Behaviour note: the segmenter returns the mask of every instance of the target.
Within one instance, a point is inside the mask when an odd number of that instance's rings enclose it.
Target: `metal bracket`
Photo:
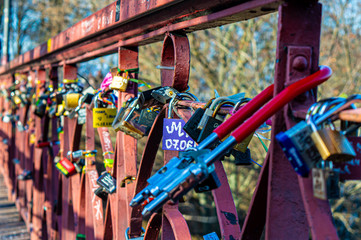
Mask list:
[[[312,58],[312,48],[307,46],[287,46],[287,58],[286,73],[285,86],[288,86],[307,76],[311,74]],[[291,114],[295,118],[304,119],[306,115],[307,111],[309,107],[316,99],[315,93],[314,95],[312,91],[309,91],[299,96],[294,100],[288,104]],[[285,111],[286,114],[289,111]]]

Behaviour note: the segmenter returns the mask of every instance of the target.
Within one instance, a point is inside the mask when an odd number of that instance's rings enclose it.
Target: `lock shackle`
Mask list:
[[[129,105],[128,108],[131,108],[130,112],[128,114],[124,119],[125,122],[129,121],[129,120],[133,113],[135,109],[136,109],[139,102],[139,98],[138,97],[134,97],[133,99],[132,97],[132,100]]]
[[[226,101],[230,101],[232,100],[228,97],[218,97],[220,98],[216,98],[212,103],[209,108],[212,110],[215,110],[215,107],[220,104],[220,102]]]
[[[217,105],[212,114],[213,119],[215,117],[217,113],[223,105],[229,104],[235,106],[235,103],[231,101],[222,101],[221,103]]]
[[[239,107],[243,105],[245,103],[249,103],[247,102],[251,101],[251,98],[242,98],[241,100],[237,102],[231,112],[231,116],[232,115],[237,111],[238,111]]]
[[[199,102],[199,99],[193,94],[189,92],[181,92],[183,93],[178,93],[176,97],[180,98],[182,101],[184,98],[188,98],[190,100],[194,101]]]
[[[215,98],[211,98],[203,107],[203,109],[207,109],[212,103],[216,98],[214,97]]]
[[[328,106],[329,104],[329,102],[334,100],[338,98],[331,97],[333,98],[322,99],[312,104],[311,106],[308,110],[306,114],[305,120],[306,120],[307,122],[311,115],[314,115],[319,112],[320,109],[326,102]]]
[[[310,119],[312,124],[311,125],[314,124],[316,126],[321,124],[327,120],[333,121],[338,118],[338,113],[346,109],[352,105],[354,103],[361,102],[361,95],[353,95],[346,99],[346,102],[342,101],[342,102],[337,104],[334,107],[318,117],[317,119]],[[315,121],[312,123],[312,120]]]
[[[94,101],[94,108],[98,108],[98,102],[100,94],[100,92],[99,92],[95,94]]]
[[[172,115],[173,109],[175,105],[179,100],[177,97],[177,95],[173,97],[169,103],[168,107],[167,116],[168,119],[172,118]]]

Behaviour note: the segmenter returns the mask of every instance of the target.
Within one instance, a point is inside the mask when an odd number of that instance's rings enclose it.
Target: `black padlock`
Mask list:
[[[42,102],[41,100],[35,108],[34,114],[39,117],[41,118],[45,116],[46,110],[46,105],[47,107],[45,100],[42,100]]]
[[[103,200],[106,201],[108,197],[108,193],[104,191],[104,188],[102,187],[97,188],[94,192],[94,194]]]
[[[144,125],[148,127],[149,130],[147,131],[148,133],[153,124],[159,112],[159,111],[156,110],[151,108],[152,109],[147,108],[146,109],[142,109],[140,114],[138,122],[140,125]]]
[[[144,91],[140,93],[138,99],[139,97],[139,105],[140,109],[142,109],[147,108],[152,106],[157,105],[158,102],[156,101],[152,95],[152,92],[157,90],[161,88],[162,87],[159,87]]]
[[[201,132],[201,130],[197,128],[202,118],[205,113],[207,107],[208,108],[209,107],[213,100],[212,98],[203,108],[198,108],[191,117],[185,124],[183,128],[183,129],[192,139],[198,143],[197,141]]]
[[[236,149],[232,149],[231,154],[235,159],[235,165],[251,165],[252,163],[250,150],[248,147],[245,152],[234,150]]]
[[[208,177],[194,188],[195,192],[200,193],[210,191],[216,189],[221,186],[221,185],[220,181],[215,171],[213,171]]]
[[[234,106],[235,104],[234,102],[228,101],[224,101],[219,103],[214,110],[211,116],[205,116],[207,117],[205,121],[200,134],[197,140],[197,144],[201,142],[211,134],[217,127],[223,123],[224,117],[218,114],[218,111],[222,108],[220,107],[226,104],[230,104]]]

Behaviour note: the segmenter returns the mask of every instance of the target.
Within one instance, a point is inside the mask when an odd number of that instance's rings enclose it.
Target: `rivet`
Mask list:
[[[308,63],[307,59],[303,56],[296,56],[293,61],[292,66],[295,69],[299,71],[303,71],[308,67]]]

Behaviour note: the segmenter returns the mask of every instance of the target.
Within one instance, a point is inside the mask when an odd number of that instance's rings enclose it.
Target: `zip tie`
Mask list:
[[[118,73],[124,72],[127,73],[127,72],[130,73],[139,73],[139,68],[125,69],[119,69],[118,67]]]
[[[84,151],[83,155],[84,155],[85,158],[90,157],[95,157],[97,153],[97,150],[87,150],[89,151]]]
[[[103,155],[104,156],[108,154],[114,154],[114,152],[112,151],[106,151],[108,152],[104,152]]]

